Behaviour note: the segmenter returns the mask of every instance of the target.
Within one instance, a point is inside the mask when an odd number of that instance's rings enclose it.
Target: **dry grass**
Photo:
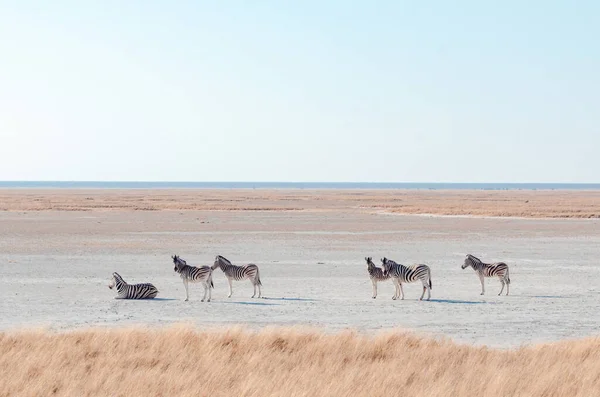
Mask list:
[[[112,210],[157,211],[166,210],[189,211],[340,211],[387,212],[409,214],[423,214],[570,218],[600,218],[600,191],[532,190],[487,191],[479,190],[265,190],[220,190],[198,189],[175,190],[171,189],[141,190],[27,189],[2,189],[0,193],[0,211],[108,211]]]
[[[33,332],[0,333],[0,396],[78,395],[247,396],[388,396],[396,395],[417,396],[600,396],[600,338],[566,342],[508,351],[458,345],[446,340],[438,341],[401,333],[390,333],[371,338],[351,332],[328,334],[312,330],[274,329],[252,332],[240,329],[200,332],[182,326],[159,330],[133,329],[98,329],[65,333]]]
[[[141,190],[27,189],[2,189],[0,193],[0,211],[99,211],[122,210],[150,211],[165,210],[190,211],[337,211],[390,212],[394,213],[494,216],[542,217],[565,218],[600,218],[600,191],[548,191],[512,190],[508,191],[458,190],[266,190],[220,190],[198,189],[175,190],[171,189]]]

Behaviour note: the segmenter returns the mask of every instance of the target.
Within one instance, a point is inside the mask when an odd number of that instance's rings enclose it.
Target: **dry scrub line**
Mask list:
[[[360,208],[371,210],[383,209],[387,211],[409,214],[431,213],[445,215],[461,215],[554,218],[600,218],[600,191],[575,191],[553,190],[526,191],[438,190],[431,191],[417,190],[341,190],[337,191],[317,190],[225,190],[150,190],[142,192],[131,190],[98,191],[82,190],[53,190],[33,192],[25,189],[0,190],[1,211],[40,211],[55,210],[60,211],[129,210],[152,211],[160,210],[275,211],[296,211],[300,210],[317,211],[345,211]]]

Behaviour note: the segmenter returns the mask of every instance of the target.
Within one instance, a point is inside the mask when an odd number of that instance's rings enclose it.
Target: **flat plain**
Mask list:
[[[191,323],[204,327],[243,324],[251,327],[301,325],[318,326],[332,331],[348,328],[366,331],[395,328],[415,330],[428,334],[449,336],[458,341],[504,347],[592,335],[598,325],[600,219],[581,219],[406,215],[380,209],[381,203],[412,195],[404,191],[183,191],[125,191],[95,190],[51,191],[33,189],[25,191],[5,190],[0,195],[14,197],[10,206],[22,209],[0,212],[0,297],[3,307],[0,329],[45,326],[55,329],[115,325]],[[176,253],[195,265],[211,265],[217,254],[224,255],[235,264],[256,263],[260,268],[265,300],[250,299],[252,288],[249,282],[235,282],[233,298],[227,299],[227,281],[219,269],[214,274],[213,303],[201,304],[202,288],[192,284],[190,302],[184,302],[184,288],[169,259]],[[365,256],[388,257],[405,264],[426,263],[432,268],[433,287],[432,302],[417,302],[421,287],[412,283],[405,287],[406,301],[392,301],[392,282],[380,283],[378,299],[371,299],[371,285],[366,272]],[[468,252],[488,261],[506,261],[511,271],[511,296],[496,296],[501,284],[495,279],[486,279],[486,295],[480,296],[479,280],[471,269],[461,270],[460,265]],[[159,300],[141,302],[116,300],[107,285],[111,272],[118,271],[129,283],[152,282],[159,288]],[[557,192],[510,192],[512,201],[549,201]],[[578,202],[593,202],[596,192],[560,192],[577,197]],[[490,192],[447,192],[476,197]],[[32,205],[45,202],[44,210],[31,210]],[[444,192],[414,192],[444,197]],[[150,203],[158,203],[155,210],[144,210]],[[210,202],[212,210],[196,210]],[[474,200],[472,207],[486,205]]]

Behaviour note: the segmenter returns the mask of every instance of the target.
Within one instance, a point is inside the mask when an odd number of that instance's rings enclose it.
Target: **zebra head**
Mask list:
[[[384,258],[381,259],[381,261],[383,268],[383,273],[384,277],[387,277],[391,268],[392,264],[390,260],[384,257]]]
[[[371,268],[369,267],[373,267],[375,266],[373,262],[372,261],[372,257],[365,257],[365,261],[366,261],[368,267]]]
[[[221,266],[221,264],[231,265],[231,262],[227,259],[224,257],[220,255],[216,255],[215,260],[213,266],[210,268],[213,270]]]
[[[118,273],[114,272],[112,273],[112,277],[108,285],[109,289],[113,289],[116,285],[118,281],[123,282],[123,280],[121,276]]]
[[[481,262],[479,259],[474,256],[470,254],[467,254],[463,264],[460,268],[464,269],[470,266],[474,268],[474,264]]]
[[[172,258],[175,266],[174,267],[174,271],[176,272],[180,272],[181,268],[182,267],[186,265],[187,265],[186,261],[176,255],[175,254]]]

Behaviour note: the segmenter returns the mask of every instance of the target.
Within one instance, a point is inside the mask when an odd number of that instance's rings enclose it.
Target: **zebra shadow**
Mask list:
[[[272,298],[265,297],[261,299],[279,301],[290,301],[309,302],[313,302],[320,301],[316,299],[304,298],[287,298],[289,297]]]
[[[439,303],[458,304],[484,304],[495,303],[495,302],[475,301],[456,300],[450,299],[431,299],[428,301],[433,302]]]
[[[115,303],[116,302],[143,302],[164,301],[175,301],[179,299],[171,298],[152,298],[136,299],[132,299],[114,298]]]
[[[258,302],[257,302],[237,301],[222,301],[219,303],[230,304],[248,305],[261,306],[277,306],[281,304],[272,303]]]

